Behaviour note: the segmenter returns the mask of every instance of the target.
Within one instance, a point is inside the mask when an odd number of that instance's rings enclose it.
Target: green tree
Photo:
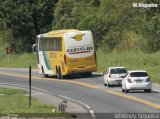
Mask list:
[[[41,33],[47,32],[47,31],[51,30],[51,24],[54,18],[53,14],[53,10],[54,6],[57,1],[58,0],[1,0],[0,10],[1,10],[0,14],[2,18],[3,17],[6,24],[8,28],[12,29],[13,37],[14,37],[9,43],[14,46],[17,51],[23,51],[30,52],[32,44],[35,43],[36,36]]]
[[[146,20],[146,24],[145,29],[142,30],[143,33],[146,40],[144,41],[143,46],[145,51],[150,52],[155,52],[159,50],[160,50],[160,7],[159,7],[160,5],[159,0],[146,0],[145,3],[153,3],[158,4],[158,7],[156,8],[153,7],[152,9],[152,7],[147,9],[146,10],[144,13],[145,17],[143,18]]]

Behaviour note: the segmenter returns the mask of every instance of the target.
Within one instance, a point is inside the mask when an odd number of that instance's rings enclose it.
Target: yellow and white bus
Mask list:
[[[49,75],[57,75],[57,79],[62,79],[64,76],[74,74],[83,74],[88,76],[92,76],[92,72],[94,72],[97,70],[96,61],[96,56],[95,52],[94,47],[92,32],[90,31],[81,31],[73,29],[70,29],[66,30],[57,30],[53,31],[43,34],[38,35],[37,38],[37,45],[36,43],[37,48],[38,66],[39,73],[46,77]]]

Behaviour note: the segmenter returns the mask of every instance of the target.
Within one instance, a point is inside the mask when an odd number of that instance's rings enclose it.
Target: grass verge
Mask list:
[[[97,62],[98,70],[99,72],[106,71],[108,67],[115,66],[124,66],[129,70],[137,69],[147,70],[153,82],[160,83],[160,72],[159,74],[160,68],[160,61],[159,63],[160,55],[160,51],[155,53],[147,54],[148,53],[143,53],[140,51],[123,52],[115,51],[110,53],[108,52],[103,52],[102,49],[98,49],[97,52]],[[25,54],[14,54],[10,55],[10,62],[8,65],[8,57],[5,52],[0,52],[0,67],[4,67],[19,68],[28,68],[30,64],[32,67],[33,68],[37,69],[37,59],[35,54],[23,53]]]
[[[98,71],[106,71],[108,67],[115,66],[123,66],[127,68],[129,70],[146,70],[149,74],[151,77],[151,79],[153,82],[160,83],[160,72],[159,74],[160,68],[160,61],[159,63],[160,56],[160,52],[158,52],[150,54],[146,54],[139,51],[123,52],[113,51],[115,52],[107,53],[108,52],[104,53],[100,48],[97,52],[97,57]]]
[[[16,89],[0,88],[0,116],[5,116],[28,117],[65,117],[69,116],[65,113],[59,112],[57,111],[53,112],[53,110],[58,110],[55,107],[51,106],[49,106],[42,104],[36,100],[36,99],[32,97],[32,105],[29,109],[29,102],[28,98],[27,93],[26,91]]]
[[[4,67],[17,68],[28,68],[29,66],[33,66],[31,67],[36,69],[37,67],[37,59],[35,54],[28,53],[20,54],[9,54],[9,56],[4,52],[0,52],[0,67]],[[8,56],[9,58],[9,63],[8,60]]]

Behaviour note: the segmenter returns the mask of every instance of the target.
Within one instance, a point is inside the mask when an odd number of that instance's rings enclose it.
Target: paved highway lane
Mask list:
[[[38,78],[31,81],[33,82],[32,86],[38,88],[38,89],[47,90],[49,94],[57,96],[57,97],[61,95],[84,103],[90,106],[93,111],[95,112],[96,116],[97,119],[101,119],[103,114],[107,113],[132,112],[160,112],[160,108],[156,108],[154,104],[152,107],[152,104],[148,105],[143,102],[145,101],[139,102],[126,98],[125,96],[123,97],[118,94],[123,94],[120,87],[116,87],[108,88],[103,86],[103,77],[100,75],[96,75],[95,74],[93,78],[82,78],[74,77],[70,80],[73,81],[82,82],[84,83],[91,84],[99,88],[94,88],[81,85],[78,85],[74,83],[68,82],[63,82],[55,80],[53,80],[54,76],[46,80],[37,77],[41,77],[42,76],[37,73],[37,71],[33,71],[33,76]],[[157,107],[160,103],[159,98],[160,100],[160,94],[159,92],[147,93],[139,92],[135,92],[137,93],[130,93],[126,95],[137,97],[141,99],[146,100],[152,103],[156,104]],[[28,79],[24,77],[19,77],[0,74],[0,84],[5,83],[23,85],[28,86]],[[0,68],[0,73],[12,74],[16,74],[26,76],[28,75],[28,70],[24,69],[8,69]],[[111,91],[119,93],[117,94],[109,93],[106,91]]]

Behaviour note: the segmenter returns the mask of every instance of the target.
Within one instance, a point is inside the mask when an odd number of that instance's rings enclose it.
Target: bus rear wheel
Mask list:
[[[57,78],[59,79],[63,79],[63,74],[62,76],[61,69],[59,67],[57,70]]]

